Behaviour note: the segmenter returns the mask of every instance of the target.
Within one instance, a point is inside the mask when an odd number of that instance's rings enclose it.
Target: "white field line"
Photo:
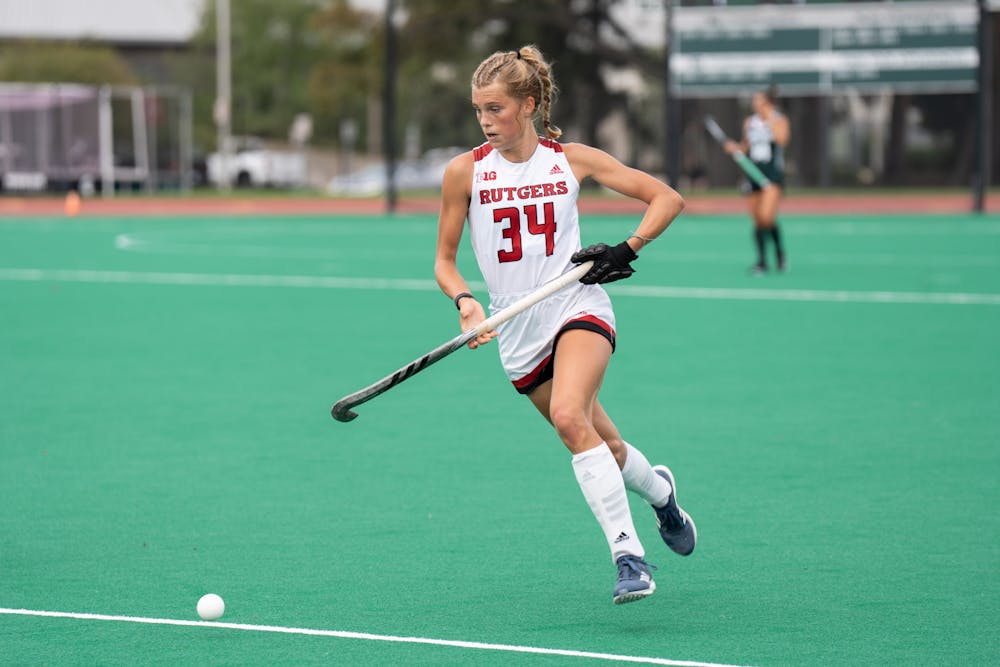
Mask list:
[[[349,289],[419,291],[437,291],[436,282],[430,279],[364,278],[254,274],[230,274],[47,269],[0,268],[0,281],[21,282],[62,282],[140,284],[199,286]],[[624,285],[610,285],[607,290],[614,295],[639,297],[714,300],[782,301],[856,303],[965,305],[1000,305],[1000,293],[867,291],[792,289],[770,289]],[[486,287],[481,283],[472,282],[470,288],[482,291]]]
[[[622,285],[609,287],[608,291],[615,295],[661,298],[684,298],[710,300],[752,300],[818,302],[836,302],[902,304],[984,305],[1000,305],[1000,294],[978,293],[867,291],[792,289],[719,288]]]
[[[94,270],[28,269],[0,268],[0,279],[5,281],[146,284],[197,286],[254,287],[283,287],[341,289],[405,290],[429,291],[438,289],[436,281],[428,279],[347,278],[334,277],[254,274],[235,274],[144,272]]]
[[[282,247],[271,244],[258,245],[244,244],[221,244],[205,242],[197,243],[154,242],[139,239],[132,235],[120,234],[115,239],[115,248],[122,251],[167,254],[202,255],[216,256],[221,255],[243,257],[283,257],[325,259],[337,257],[339,253],[333,248],[296,246],[292,247]]]
[[[975,255],[962,254],[942,255],[916,255],[881,253],[873,254],[859,253],[829,253],[797,252],[795,256],[796,265],[817,266],[815,265],[856,267],[860,266],[889,267],[914,267],[930,270],[938,270],[950,268],[986,267],[1000,267],[1000,253]],[[696,263],[715,263],[731,265],[739,265],[747,260],[748,253],[740,252],[725,252],[675,251],[671,249],[661,254],[645,258],[644,262],[651,260],[661,264],[670,264],[679,262]]]
[[[277,246],[270,244],[230,243],[232,234],[220,236],[222,243],[210,241],[207,234],[198,235],[198,240],[183,242],[150,240],[135,234],[118,234],[114,241],[115,249],[126,252],[177,255],[196,255],[312,259],[338,259],[342,254],[334,248],[309,246]],[[1000,254],[911,255],[895,253],[880,253],[870,254],[858,253],[802,253],[795,256],[802,264],[844,266],[912,266],[930,269],[977,266],[1000,267]],[[713,262],[731,264],[744,262],[745,253],[731,252],[669,252],[652,259],[659,263],[689,262],[694,263]],[[247,231],[240,230],[243,236],[254,236]]]
[[[149,243],[148,236],[190,232],[194,238],[204,238],[205,234],[241,236],[247,233],[292,236],[305,234],[317,236],[369,236],[382,233],[393,236],[408,235],[425,236],[436,232],[436,224],[433,219],[423,215],[402,214],[390,222],[380,220],[376,217],[362,224],[353,219],[345,221],[334,217],[320,216],[323,220],[315,221],[306,216],[292,221],[280,216],[256,215],[253,224],[243,220],[227,223],[211,216],[212,228],[193,232],[188,218],[141,216],[142,221],[136,220],[137,227],[151,217],[161,224],[167,223],[170,228],[129,234],[136,242]],[[800,215],[786,216],[783,227],[790,236],[841,237],[1000,237],[1000,222],[994,212],[984,218],[959,214],[949,221],[934,213],[934,221],[923,221],[921,214],[892,216],[898,220],[840,220],[848,216]],[[713,215],[686,215],[671,226],[668,235],[707,237],[743,235],[748,230],[745,213]],[[0,225],[18,226],[29,222],[32,226],[51,225],[72,226],[75,231],[105,234],[111,229],[120,229],[122,218],[87,218],[83,224],[79,219],[68,219],[62,216],[44,216],[25,218],[0,216]],[[619,216],[590,215],[583,222],[586,235],[626,232]],[[202,216],[194,216],[201,228]]]
[[[141,229],[123,234],[135,241],[155,244],[164,238],[171,239],[176,234],[190,235],[191,240],[202,240],[209,236],[227,239],[254,235],[290,237],[304,235],[325,237],[382,234],[395,236],[404,235],[424,236],[436,233],[436,225],[431,219],[402,219],[388,223],[359,225],[354,222],[345,224],[336,220],[313,222],[298,221],[294,225],[283,219],[269,224],[265,220],[251,226],[241,221],[228,226],[218,224],[207,230],[200,226],[196,229],[181,225],[176,228],[149,231]],[[952,222],[938,220],[927,223],[909,218],[896,221],[842,221],[805,218],[783,222],[783,227],[790,236],[831,237],[1000,237],[1000,218],[959,218]],[[749,229],[742,214],[721,216],[727,220],[705,222],[697,216],[685,217],[673,224],[667,234],[701,237],[734,236],[740,237]],[[606,220],[601,217],[589,217],[582,223],[587,234],[622,233],[621,219]],[[51,222],[67,222],[56,217]],[[88,221],[88,227],[97,221]]]
[[[809,236],[814,237],[957,237],[994,237],[1000,235],[1000,225],[995,217],[990,219],[965,218],[951,223],[936,221],[932,223],[915,222],[911,219],[886,222],[865,221],[843,222],[799,219],[787,220],[782,223],[782,229],[791,237]],[[694,215],[677,221],[666,234],[681,234],[687,236],[738,236],[751,229],[724,222],[710,221],[706,223]],[[612,228],[617,232],[621,231],[620,223],[589,219],[583,223],[588,232],[596,228]],[[734,216],[721,216],[730,220]]]
[[[530,654],[551,655],[629,663],[664,665],[679,667],[737,667],[726,664],[581,651],[467,641],[386,635],[356,632],[207,621],[198,621],[171,619],[20,609],[0,608],[0,614],[74,619],[79,620],[135,623],[157,625],[216,628],[243,631],[329,637],[410,644],[423,644],[468,649]]]

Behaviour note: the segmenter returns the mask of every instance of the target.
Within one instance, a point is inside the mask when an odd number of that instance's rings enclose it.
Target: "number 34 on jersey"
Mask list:
[[[503,225],[501,233],[502,237],[510,241],[510,249],[498,249],[497,256],[500,262],[514,262],[523,258],[522,241],[522,219],[526,224],[528,234],[544,236],[545,242],[545,256],[551,256],[554,250],[556,226],[554,211],[554,206],[552,202],[544,202],[541,206],[542,214],[540,220],[539,211],[539,204],[528,204],[522,207],[511,207],[497,208],[493,210],[493,222]]]
[[[551,256],[554,249],[556,223],[553,202],[545,202],[541,204],[527,204],[522,207],[511,206],[493,209],[493,223],[503,224],[501,236],[510,241],[510,248],[498,250],[497,255],[500,262],[517,262],[523,257],[522,242],[522,220],[526,225],[527,234],[545,236],[545,256]],[[480,203],[485,205],[507,201],[524,200],[567,194],[568,190],[565,180],[554,183],[543,183],[518,187],[486,188],[479,192]]]

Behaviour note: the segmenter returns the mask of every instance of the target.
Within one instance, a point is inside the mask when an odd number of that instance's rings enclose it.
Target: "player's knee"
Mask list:
[[[570,446],[582,442],[593,429],[582,410],[571,406],[562,406],[554,403],[550,408],[550,419],[561,439]]]

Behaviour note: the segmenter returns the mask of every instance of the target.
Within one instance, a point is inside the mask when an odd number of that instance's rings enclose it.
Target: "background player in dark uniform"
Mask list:
[[[749,199],[750,212],[754,223],[754,238],[758,256],[757,261],[751,268],[752,273],[763,273],[767,271],[767,246],[769,240],[773,243],[778,271],[784,271],[788,264],[782,241],[777,218],[778,210],[784,187],[784,150],[790,140],[790,129],[787,117],[776,109],[776,89],[772,86],[766,90],[755,93],[751,101],[753,112],[744,122],[741,143],[730,141],[725,145],[727,152],[732,153],[738,150],[744,152],[772,183],[763,189],[751,180]]]

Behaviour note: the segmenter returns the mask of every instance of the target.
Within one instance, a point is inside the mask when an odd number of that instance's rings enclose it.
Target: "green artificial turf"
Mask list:
[[[995,664],[1000,658],[1000,520],[995,509],[1000,496],[1000,217],[787,217],[784,222],[792,272],[753,279],[749,225],[744,217],[683,217],[638,260],[632,280],[612,286],[619,340],[601,399],[627,439],[676,472],[681,502],[698,523],[699,545],[691,558],[678,558],[659,542],[651,511],[633,498],[634,514],[659,586],[653,598],[620,608],[610,604],[615,571],[558,438],[503,376],[494,347],[461,351],[364,406],[349,425],[329,419],[332,402],[380,378],[458,333],[455,309],[432,285],[435,221],[431,216],[397,217],[6,219],[0,222],[0,608],[194,620],[197,597],[215,591],[227,600],[224,622],[488,643],[740,665]],[[553,665],[596,664],[588,658],[350,638],[0,614],[0,660],[6,664],[284,664]],[[633,230],[634,218],[595,217],[583,220],[584,242],[617,241]],[[974,303],[879,303],[875,293],[988,295]],[[710,288],[714,290],[639,295],[637,287]],[[467,245],[459,258],[468,280],[480,281]],[[318,282],[319,277],[365,278],[361,284]]]

